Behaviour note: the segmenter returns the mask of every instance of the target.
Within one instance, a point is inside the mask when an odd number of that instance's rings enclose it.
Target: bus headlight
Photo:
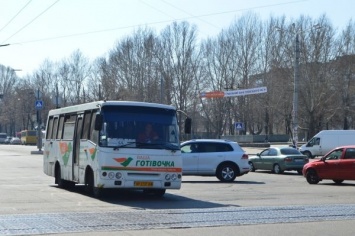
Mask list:
[[[121,179],[122,178],[122,174],[119,172],[117,172],[116,175],[116,179]]]
[[[115,177],[115,174],[112,172],[109,172],[108,176],[111,180],[112,179]]]
[[[165,176],[165,180],[170,181],[174,181],[178,179],[178,175],[174,173],[175,174],[166,174]]]
[[[170,174],[166,174],[165,179],[165,180],[169,181],[171,178]]]
[[[171,176],[171,180],[173,180],[173,181],[177,180],[177,175],[176,174],[172,174]]]

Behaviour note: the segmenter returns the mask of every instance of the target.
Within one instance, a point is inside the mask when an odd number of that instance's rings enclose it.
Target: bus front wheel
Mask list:
[[[85,180],[85,191],[90,195],[96,198],[100,198],[102,195],[102,191],[104,191],[100,188],[95,187],[94,182],[94,178],[93,171],[91,170],[87,170]]]
[[[60,165],[57,165],[55,171],[55,184],[57,184],[59,188],[64,188],[64,181],[61,177],[61,170],[59,166]]]

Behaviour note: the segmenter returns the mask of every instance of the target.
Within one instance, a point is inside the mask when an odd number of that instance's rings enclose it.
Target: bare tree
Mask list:
[[[234,122],[245,122],[246,131],[239,133],[264,134],[282,133],[291,134],[291,128],[295,74],[295,37],[299,38],[300,53],[299,68],[299,90],[298,119],[299,127],[304,134],[310,136],[322,129],[347,129],[354,128],[355,88],[354,56],[355,52],[355,26],[352,20],[338,35],[325,15],[315,19],[304,16],[286,22],[285,16],[277,18],[273,17],[263,23],[254,13],[248,13],[231,23],[230,27],[222,30],[217,37],[204,39],[198,46],[196,27],[186,22],[174,23],[163,29],[157,36],[151,28],[140,28],[132,34],[117,42],[106,58],[100,57],[92,63],[78,50],[74,51],[69,58],[64,58],[58,64],[46,59],[36,72],[24,77],[20,84],[13,69],[0,66],[0,92],[3,96],[0,117],[0,130],[14,132],[14,128],[33,126],[33,107],[26,103],[35,98],[33,93],[27,101],[24,90],[29,89],[31,93],[40,90],[46,108],[42,111],[44,118],[49,109],[56,108],[50,98],[60,96],[64,106],[101,99],[120,100],[132,100],[172,104],[192,115],[195,121],[193,127],[194,133],[204,131],[214,134],[208,137],[218,137],[222,134],[234,134]],[[244,89],[266,85],[268,92],[264,94],[232,98],[198,99],[198,92]],[[322,27],[316,30],[315,23]],[[16,105],[16,117],[14,111]]]
[[[202,44],[202,55],[206,72],[204,79],[204,83],[202,85],[203,91],[207,92],[208,90],[213,91],[221,91],[229,88],[234,89],[236,84],[236,74],[235,72],[238,68],[238,60],[236,60],[237,48],[230,38],[226,32],[223,32],[219,35],[217,40],[209,39]],[[225,130],[227,123],[234,114],[234,108],[232,99],[220,98],[208,99],[201,100],[205,116],[208,121],[206,129],[214,132],[214,137],[219,137]]]
[[[89,77],[90,71],[90,67],[89,60],[82,54],[80,50],[75,50],[71,55],[67,62],[69,67],[69,77],[66,77],[64,82],[69,86],[70,90],[68,90],[68,98],[71,104],[79,104],[85,102],[85,98],[84,94],[81,93],[84,86],[85,79]]]
[[[326,122],[332,115],[335,111],[332,102],[334,99],[334,94],[330,92],[332,88],[332,84],[328,72],[329,71],[328,62],[335,57],[334,56],[332,45],[334,45],[334,38],[335,32],[327,18],[324,15],[315,21],[309,18],[301,17],[297,23],[298,27],[298,34],[300,37],[300,89],[299,93],[300,97],[300,116],[303,117],[300,124],[305,126],[308,131],[310,137],[325,127]],[[322,27],[321,28],[313,27],[318,24]]]
[[[106,63],[102,61],[100,64],[100,69],[102,74],[102,78],[103,91],[106,97],[113,99],[121,99],[153,102],[157,102],[158,97],[156,92],[160,81],[157,73],[157,69],[155,61],[155,50],[157,38],[151,29],[146,28],[144,29],[139,29],[134,33],[132,37],[128,37],[120,41],[116,44],[115,48],[110,51],[108,60]]]
[[[91,101],[95,101],[100,100],[103,98],[102,93],[102,81],[105,75],[106,75],[105,70],[107,66],[106,59],[104,58],[98,58],[93,62],[90,75],[88,78],[87,83],[88,84],[87,91],[88,92],[87,99]]]
[[[164,29],[160,35],[160,41],[157,55],[158,65],[161,72],[160,78],[161,92],[161,99],[166,103],[175,105],[180,110],[187,111],[193,109],[193,105],[196,98],[196,90],[197,86],[196,82],[198,79],[200,63],[199,60],[199,52],[196,46],[196,39],[197,35],[196,27],[185,22],[179,23],[175,22]],[[180,121],[179,123],[182,123],[181,117],[179,117]]]
[[[336,43],[337,50],[336,55],[337,56],[331,68],[332,68],[331,75],[334,80],[339,97],[338,99],[340,106],[338,106],[337,113],[339,121],[343,123],[341,128],[346,129],[354,129],[355,113],[353,112],[355,107],[355,96],[353,95],[355,92],[355,24],[351,19],[346,27],[339,36],[339,37]]]
[[[234,43],[233,48],[236,48],[235,52],[236,52],[234,59],[238,61],[238,65],[235,72],[236,74],[236,78],[235,82],[238,86],[238,88],[246,89],[250,87],[250,76],[258,73],[259,69],[257,65],[258,57],[258,53],[261,48],[262,36],[262,32],[261,21],[256,15],[251,13],[247,13],[234,22],[229,28],[227,32],[227,38]],[[246,96],[242,96],[237,98],[237,110],[239,111],[236,116],[236,120],[244,122],[245,127],[249,127],[250,118],[249,114],[250,106],[250,102],[251,98]],[[241,133],[245,134],[247,130],[246,129]]]
[[[5,132],[12,133],[13,135],[14,131],[14,127],[13,123],[15,120],[13,109],[11,102],[15,99],[15,95],[13,94],[15,87],[18,82],[18,78],[14,69],[0,65],[0,94],[2,102],[0,108],[0,131]]]
[[[69,93],[68,91],[71,89],[68,82],[66,81],[69,81],[71,77],[70,76],[70,66],[66,60],[64,58],[62,61],[58,63],[56,77],[58,84],[56,84],[56,87],[58,87],[58,93],[61,94],[62,104],[62,106],[66,106],[70,104],[68,101]]]
[[[267,137],[269,134],[278,133],[291,134],[291,128],[292,100],[293,80],[292,59],[288,55],[292,54],[292,50],[288,47],[290,40],[292,44],[292,37],[286,24],[285,17],[283,16],[279,18],[270,17],[268,21],[264,23],[261,51],[259,51],[257,63],[260,73],[251,77],[251,82],[253,86],[267,86],[267,93],[254,96],[250,101],[250,133],[260,134],[263,129]]]
[[[30,80],[21,80],[21,82],[16,86],[15,91],[16,96],[13,100],[14,113],[16,113],[16,131],[25,130],[32,130],[35,128],[36,122],[35,98],[34,89],[35,86],[28,81]],[[45,103],[46,107],[48,104]],[[46,111],[48,110],[50,109],[46,109]]]

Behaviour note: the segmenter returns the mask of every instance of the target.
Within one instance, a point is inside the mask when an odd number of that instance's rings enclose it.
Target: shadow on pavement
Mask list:
[[[111,190],[106,189],[103,193],[103,196],[96,200],[114,204],[128,206],[133,208],[146,209],[156,210],[169,209],[183,209],[206,208],[210,208],[229,207],[230,205],[219,204],[211,202],[192,199],[177,195],[179,190],[171,190],[171,194],[169,190],[167,191],[163,197],[159,197],[151,195],[148,195],[139,190],[135,190],[117,189]],[[88,196],[85,191],[84,185],[78,185],[69,189],[63,189],[63,191],[69,191],[74,193]],[[232,205],[235,207],[240,207],[237,205]],[[52,185],[52,187],[57,187],[56,185]],[[176,191],[176,194],[173,193]],[[91,198],[95,199],[94,197]]]

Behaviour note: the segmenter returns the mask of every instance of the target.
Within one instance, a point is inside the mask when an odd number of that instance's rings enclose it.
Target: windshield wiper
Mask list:
[[[127,143],[115,146],[114,149],[115,150],[119,150],[119,148],[126,147],[130,145],[134,144],[138,145],[135,147],[139,148],[143,148],[156,147],[163,149],[172,150],[170,151],[175,151],[179,150],[179,146],[177,145],[172,144],[167,142],[152,142],[148,143],[144,142],[127,142]]]
[[[125,147],[132,144],[137,144],[137,142],[127,142],[127,143],[120,145],[119,145],[115,147],[114,146],[114,150],[117,150],[122,147]]]
[[[175,151],[176,151],[180,149],[179,146],[171,144],[171,143],[166,142],[164,143],[159,143],[163,148],[168,150]]]
[[[151,142],[149,143],[137,142],[138,147],[147,147],[151,146],[158,147],[162,149],[166,149],[168,150],[175,151],[179,150],[179,146],[171,144],[172,143],[164,142]]]

